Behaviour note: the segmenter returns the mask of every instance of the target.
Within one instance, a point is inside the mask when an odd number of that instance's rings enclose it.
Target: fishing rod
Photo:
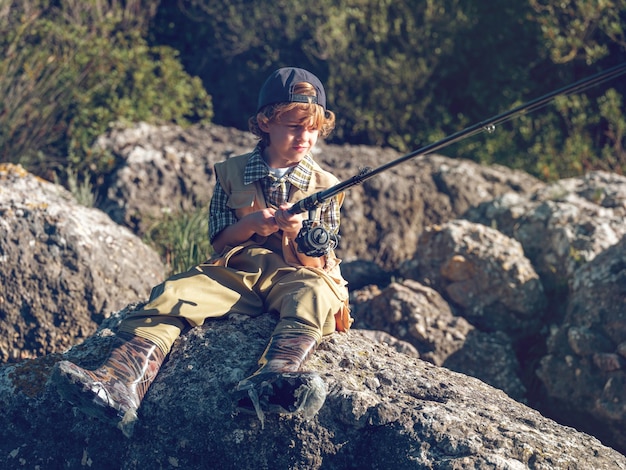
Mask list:
[[[336,247],[338,240],[338,235],[331,233],[320,225],[315,225],[316,215],[317,210],[321,204],[344,191],[410,159],[428,155],[474,135],[484,132],[492,133],[497,125],[515,116],[532,112],[546,105],[558,96],[574,94],[626,73],[626,62],[551,92],[497,115],[468,127],[438,141],[415,150],[397,159],[373,169],[368,167],[364,168],[356,175],[327,189],[315,193],[297,202],[288,211],[291,215],[309,211],[309,219],[302,222],[303,226],[296,239],[299,250],[309,256],[320,257]]]

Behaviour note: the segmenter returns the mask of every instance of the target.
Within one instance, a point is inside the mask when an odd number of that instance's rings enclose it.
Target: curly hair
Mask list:
[[[302,122],[309,121],[314,128],[320,131],[320,137],[325,138],[331,133],[335,126],[335,114],[331,111],[325,110],[322,106],[312,103],[301,103],[291,102],[289,103],[280,103],[266,106],[260,110],[257,114],[251,117],[248,122],[250,132],[257,136],[264,144],[269,145],[269,134],[263,131],[259,127],[259,122],[267,123],[272,122],[280,123],[282,115],[294,109],[299,109],[307,112],[306,116],[302,118]],[[315,88],[307,82],[301,82],[294,85],[294,93],[303,95],[316,96]]]

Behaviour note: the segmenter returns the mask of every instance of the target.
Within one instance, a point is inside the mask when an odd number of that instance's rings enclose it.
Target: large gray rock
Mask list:
[[[383,288],[400,273],[420,281],[395,282],[383,291],[373,286],[354,295],[358,325],[373,329],[366,335],[382,344],[371,346],[389,362],[360,363],[370,350],[359,346],[364,334],[350,334],[351,350],[342,335],[320,347],[320,355],[328,348],[343,361],[328,363],[358,377],[376,367],[401,371],[415,366],[389,357],[385,346],[479,378],[536,407],[624,449],[621,387],[624,356],[620,310],[624,297],[620,252],[611,249],[623,235],[626,206],[625,177],[599,172],[545,186],[524,173],[433,155],[409,161],[350,190],[345,201],[340,255],[355,287],[374,283]],[[0,192],[0,315],[0,351],[11,360],[60,351],[89,335],[109,312],[146,297],[150,287],[161,280],[150,272],[159,262],[138,240],[93,209],[80,208],[66,191],[4,166]],[[249,150],[254,143],[249,134],[214,126],[185,129],[139,125],[104,136],[112,153],[126,162],[111,182],[106,203],[117,220],[137,231],[160,213],[207,203],[213,188],[212,163]],[[382,388],[371,387],[348,403],[366,403],[363,421],[340,414],[351,408],[331,393],[328,404],[342,419],[335,427],[312,428],[299,420],[285,435],[293,438],[296,457],[289,453],[294,468],[305,468],[311,460],[330,468],[353,457],[352,451],[379,458],[379,468],[393,463],[391,438],[398,441],[397,449],[432,445],[441,462],[425,449],[419,454],[435,468],[460,468],[462,457],[440,452],[449,431],[457,449],[465,448],[444,425],[421,425],[429,416],[414,417],[417,411],[401,398],[398,413],[408,416],[377,427],[379,410],[397,405],[386,382]],[[71,435],[69,466],[81,455],[80,465],[103,466],[100,454],[120,437],[87,421],[69,419],[45,384],[49,368],[59,357],[55,354],[1,369],[0,386],[12,390],[8,395],[0,391],[0,404],[6,411],[1,447],[9,465],[28,467],[31,462],[62,462],[61,451],[41,451],[50,441],[50,433]],[[213,375],[194,375],[201,363],[175,365],[173,355],[151,394],[160,399],[159,383],[185,383],[206,380],[218,381],[202,392],[231,387],[254,358],[228,359],[211,348],[211,356],[228,365],[226,369],[211,368]],[[343,180],[355,175],[362,166],[376,167],[400,156],[389,149],[321,145],[316,158]],[[207,463],[210,459],[170,437],[171,455],[160,442],[155,456],[146,457],[140,444],[122,444],[119,453],[112,454],[113,466],[137,467],[143,458],[159,467]],[[231,441],[224,443],[214,436],[219,423],[211,420],[201,443],[234,467],[250,456],[252,464],[269,467],[274,456],[261,452],[264,464],[250,454],[259,450],[255,447],[235,462],[229,453],[242,447],[247,438],[271,447],[269,438],[232,427]],[[209,358],[203,347],[229,346],[212,332],[231,334],[234,327],[228,322],[223,330],[212,326],[192,332],[175,347],[189,358]],[[227,395],[201,396],[201,402],[212,404],[208,409],[175,408],[202,430],[208,413],[230,420]],[[106,349],[107,336],[97,335],[68,355],[95,361],[99,347]],[[470,451],[467,466],[514,469],[516,464]],[[533,271],[560,297],[551,296],[550,310],[543,316]],[[268,333],[262,325],[260,332],[237,338],[261,349]],[[621,463],[590,462],[583,455],[579,468],[622,468]],[[181,418],[157,405],[156,412],[163,423],[173,420],[187,430]],[[540,387],[534,373],[550,330],[549,357],[541,362]],[[298,433],[321,432],[312,442],[324,449],[312,452]],[[422,365],[408,375],[411,381],[438,368]],[[152,426],[164,434],[166,426],[155,420],[140,432],[150,439]],[[329,373],[331,392],[349,381]],[[368,449],[378,436],[386,438],[387,449]],[[31,438],[33,443],[12,445],[19,433]],[[330,436],[331,432],[347,441],[345,453]],[[467,211],[468,217],[486,227],[454,220]],[[369,406],[370,394],[384,392],[382,401]],[[538,325],[544,328],[521,343],[511,340],[537,330]],[[568,306],[568,319],[562,326],[559,305]],[[170,389],[163,397],[194,399]],[[484,420],[496,413],[492,410],[479,417],[478,427],[489,426]],[[402,398],[411,387],[403,377],[399,379]],[[574,461],[554,460],[556,466],[576,468]],[[440,380],[461,387],[457,374]],[[149,399],[144,410],[148,419],[153,401]],[[366,438],[350,427],[355,420]],[[478,405],[464,416],[480,415]],[[421,265],[426,275],[410,270]],[[467,277],[469,265],[478,275]],[[359,466],[366,457],[354,456]],[[471,386],[466,392],[482,395]],[[280,427],[293,421],[280,419]],[[564,288],[569,282],[571,300]],[[404,424],[419,430],[408,432]]]
[[[604,172],[592,172],[582,177],[565,179],[539,189],[528,195],[510,193],[481,204],[467,212],[466,217],[470,220],[490,226],[519,241],[522,245],[526,254],[541,277],[546,291],[565,290],[571,277],[577,268],[592,260],[597,255],[619,241],[626,233],[626,189],[626,177]]]
[[[411,345],[419,357],[427,361],[480,379],[487,383],[504,391],[511,397],[522,402],[525,398],[526,389],[521,380],[521,371],[511,339],[502,332],[483,332],[471,325],[465,318],[455,315],[449,305],[438,292],[413,280],[406,280],[401,283],[394,282],[379,293],[370,292],[366,289],[353,293],[353,312],[355,319],[354,327],[379,332],[385,332],[403,343]],[[407,348],[378,335],[371,335],[372,339],[388,343],[397,350],[404,351]]]
[[[543,185],[526,173],[499,166],[486,167],[466,160],[430,155],[405,162],[348,190],[342,213],[342,239],[337,253],[347,261],[362,260],[374,261],[385,270],[395,269],[399,263],[413,256],[418,237],[426,226],[455,218],[471,207],[507,192],[527,193]],[[151,222],[165,211],[175,212],[205,205],[210,200],[215,182],[213,165],[231,156],[248,152],[255,146],[255,137],[250,133],[215,125],[190,127],[184,130],[176,126],[153,126],[141,123],[129,128],[117,128],[99,138],[97,146],[123,162],[110,179],[101,207],[116,221],[141,234]],[[314,151],[316,160],[343,181],[356,175],[365,167],[374,168],[400,158],[400,154],[393,150],[362,146],[332,145],[320,142]]]
[[[567,312],[562,324],[553,326],[548,342],[548,353],[541,361],[538,373],[551,398],[561,406],[556,407],[561,417],[577,417],[581,421],[585,419],[594,421],[599,435],[610,439],[622,449],[626,448],[626,236],[620,242],[597,256],[591,261],[576,271],[570,284],[570,294],[567,306]]]
[[[117,127],[97,139],[96,147],[112,154],[124,163],[110,176],[106,192],[99,206],[117,222],[130,228],[136,233],[143,234],[154,221],[163,217],[163,212],[176,213],[208,205],[215,185],[214,164],[230,156],[248,152],[255,146],[255,138],[252,134],[218,126],[193,126],[186,129],[173,125],[152,126],[142,122],[130,127]]]
[[[164,279],[164,267],[158,255],[127,229],[116,224],[100,210],[80,206],[69,193],[60,186],[42,180],[28,173],[18,166],[3,164],[0,168],[0,296],[0,362],[29,358],[63,350],[92,334],[104,317],[133,301],[147,297],[152,286]]]
[[[394,282],[380,292],[353,292],[353,313],[356,328],[384,331],[397,338],[413,345],[419,353],[419,357],[436,365],[442,365],[449,356],[462,348],[467,336],[474,328],[464,318],[454,315],[449,305],[438,292],[413,280],[405,280],[401,282]]]
[[[189,332],[177,342],[146,397],[133,439],[127,439],[118,431],[80,414],[74,415],[46,382],[57,355],[0,367],[0,467],[5,468],[89,468],[93,469],[186,468],[273,468],[298,469],[392,468],[559,469],[625,469],[626,458],[592,437],[552,421],[480,381],[399,353],[381,343],[372,342],[355,332],[336,334],[323,342],[306,366],[321,373],[329,392],[325,403],[315,418],[306,421],[302,416],[267,416],[263,428],[256,416],[234,413],[231,392],[236,382],[252,369],[278,319],[266,314],[257,318],[238,317],[210,322]],[[68,352],[66,357],[93,362],[107,347],[110,331],[103,328],[102,333]]]
[[[455,219],[472,207],[505,193],[512,192],[526,194],[543,185],[529,174],[499,166],[484,166],[464,159],[447,157],[440,155],[428,155],[406,161],[348,190],[342,213],[342,238],[338,254],[348,261],[359,259],[373,261],[388,271],[396,269],[401,263],[415,255],[418,239],[426,227]],[[380,149],[357,146],[343,146],[321,145],[318,159],[339,177],[344,180],[356,175],[362,167],[378,167],[402,156],[390,149]]]
[[[430,226],[420,237],[415,257],[399,270],[404,277],[414,279],[431,286],[457,307],[461,315],[483,331],[502,331],[513,337],[525,337],[536,333],[540,326],[546,304],[546,300],[542,284],[519,242],[492,228],[462,220],[454,220],[441,225]]]

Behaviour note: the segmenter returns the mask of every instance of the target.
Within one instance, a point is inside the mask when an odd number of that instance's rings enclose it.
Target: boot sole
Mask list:
[[[326,390],[324,382],[316,372],[295,372],[293,373],[284,373],[264,374],[262,379],[257,377],[258,382],[248,380],[240,383],[235,393],[236,409],[241,412],[249,414],[256,414],[273,413],[286,415],[293,414],[302,414],[306,418],[312,418],[319,411],[326,399]],[[253,400],[249,393],[250,389],[254,389],[252,395],[256,398]],[[254,401],[257,401],[256,407]]]

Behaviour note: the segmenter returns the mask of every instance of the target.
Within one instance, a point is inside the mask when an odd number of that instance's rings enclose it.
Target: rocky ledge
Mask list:
[[[307,420],[297,415],[267,415],[263,428],[256,416],[234,412],[231,392],[237,381],[252,370],[277,320],[269,314],[254,318],[236,316],[199,327],[179,338],[144,401],[133,437],[128,440],[121,432],[72,411],[49,384],[50,371],[60,354],[0,367],[0,465],[4,468],[89,468],[93,469],[186,468],[256,469],[271,468],[310,469],[382,468],[493,469],[626,469],[626,457],[585,434],[552,421],[479,380],[431,364],[399,352],[383,343],[370,340],[358,330],[327,337],[307,364],[307,368],[318,371],[326,383],[328,394],[325,404],[314,418]],[[105,354],[117,322],[127,313],[125,309],[107,320],[97,334],[64,355],[86,365]]]

